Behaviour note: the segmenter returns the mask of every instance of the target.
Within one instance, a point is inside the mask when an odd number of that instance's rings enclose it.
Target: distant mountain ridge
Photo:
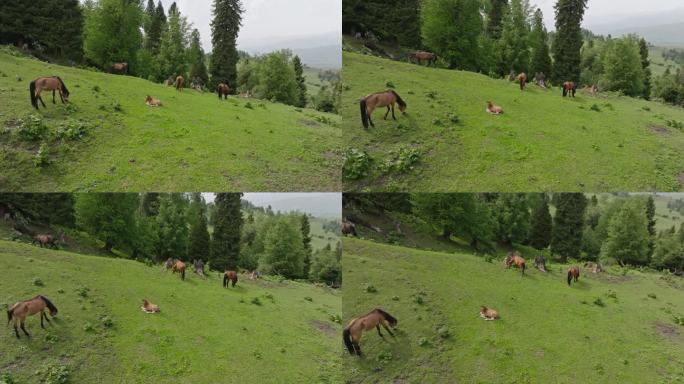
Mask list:
[[[239,41],[238,48],[251,54],[263,54],[283,49],[290,49],[302,59],[303,63],[311,67],[323,69],[340,69],[342,65],[341,49],[341,32],[330,32],[324,34],[286,38],[279,38],[277,37],[266,39]]]
[[[599,24],[587,23],[586,28],[597,34],[607,35],[610,34],[615,37],[633,33],[645,38],[646,40],[655,45],[678,46],[684,46],[684,13],[684,7],[663,12],[659,12],[627,17],[619,18],[609,23]]]

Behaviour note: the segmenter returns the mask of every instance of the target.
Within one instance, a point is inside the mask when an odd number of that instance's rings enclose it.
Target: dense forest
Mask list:
[[[363,226],[363,220],[355,216],[362,212],[374,211],[394,212],[407,221],[416,220],[427,225],[447,241],[464,241],[478,252],[492,252],[497,244],[508,247],[514,244],[527,245],[552,258],[564,263],[570,259],[599,261],[607,265],[619,264],[668,270],[679,273],[684,269],[684,224],[661,231],[656,230],[656,211],[653,197],[642,195],[605,195],[588,197],[583,193],[531,194],[499,194],[495,193],[477,194],[344,194],[345,216]]]
[[[684,76],[680,73],[667,73],[652,80],[647,42],[642,38],[632,35],[617,38],[598,36],[580,28],[588,4],[588,0],[557,0],[555,4],[555,32],[546,31],[542,11],[527,0],[404,0],[390,4],[382,0],[354,1],[344,1],[343,12],[343,33],[363,37],[371,48],[379,43],[411,49],[424,49],[436,53],[443,65],[449,68],[479,72],[498,78],[514,73],[526,72],[529,79],[544,79],[547,84],[559,85],[568,80],[584,86],[596,85],[603,91],[615,91],[632,97],[655,98],[678,105],[684,102]]]
[[[309,215],[293,212],[274,212],[269,208],[256,207],[241,198],[240,193],[218,193],[212,203],[206,203],[203,195],[198,193],[186,194],[181,193],[163,194],[102,193],[96,194],[0,194],[0,210],[13,218],[13,229],[23,236],[34,236],[40,228],[49,227],[48,232],[67,234],[83,233],[97,241],[104,252],[113,257],[129,258],[148,263],[159,263],[171,258],[188,261],[199,259],[207,263],[211,269],[219,271],[230,269],[258,270],[262,273],[292,279],[305,279],[338,287],[341,282],[341,243],[334,248],[329,245],[315,251],[311,246],[312,238]],[[323,229],[337,236],[340,227],[326,223]]]
[[[213,50],[211,54],[204,53],[200,34],[180,11],[175,2],[166,11],[160,1],[146,0],[87,0],[81,3],[77,0],[35,1],[20,0],[0,3],[0,44],[12,44],[29,51],[39,59],[111,71],[114,63],[127,63],[126,73],[159,83],[181,76],[188,80],[187,86],[213,90],[219,82],[228,84],[232,92],[300,107],[311,107],[328,112],[336,112],[338,82],[332,82],[313,97],[307,95],[303,62],[289,51],[274,52],[256,58],[238,50],[236,44],[244,11],[241,0],[213,0],[211,25]]]

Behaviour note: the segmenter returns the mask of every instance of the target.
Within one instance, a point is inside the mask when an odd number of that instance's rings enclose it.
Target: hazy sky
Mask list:
[[[680,0],[653,0],[649,1],[643,0],[589,0],[583,23],[585,26],[598,25],[610,23],[622,18],[639,16],[644,14],[659,13],[684,7],[684,1]],[[555,13],[553,6],[557,0],[530,0],[530,3],[542,9],[547,27],[551,30],[555,29]]]
[[[321,213],[330,214],[337,214],[341,215],[342,193],[244,193],[243,199],[248,201],[257,206],[265,207],[271,205],[275,207],[274,210],[293,211],[297,211],[309,213],[316,215]],[[213,193],[202,193],[207,202],[213,202],[215,197]]]
[[[240,31],[238,42],[238,46],[256,46],[267,45],[271,40],[322,34],[333,32],[341,33],[341,18],[342,0],[242,0],[245,11],[243,15],[243,25]],[[213,0],[175,0],[182,15],[186,16],[200,32],[205,50],[211,51],[211,34],[210,23],[212,16]],[[172,4],[174,0],[162,0],[165,10]]]

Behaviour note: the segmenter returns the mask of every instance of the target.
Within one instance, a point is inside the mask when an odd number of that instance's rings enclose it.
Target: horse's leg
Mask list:
[[[394,103],[392,103],[391,106],[392,116],[393,120],[396,120],[394,107]]]
[[[388,105],[387,107],[387,111],[384,117],[384,120],[386,120],[388,115],[389,115],[390,111],[390,106]]]
[[[379,324],[375,326],[377,327],[376,328],[379,336],[384,339],[384,335],[381,332]]]
[[[395,336],[394,334],[387,325],[383,324],[383,326],[388,333],[393,337]]]
[[[362,357],[363,356],[361,351],[360,344],[357,342],[353,342],[353,345],[357,355],[360,357]]]
[[[41,328],[45,329],[44,323],[44,319],[43,321],[45,314],[43,310],[42,312],[41,310],[40,315]]]
[[[53,102],[53,104],[56,104],[55,97],[56,90],[52,90]],[[60,94],[61,96],[61,93]]]
[[[368,120],[370,124],[371,127],[374,127],[374,124],[371,118],[372,112],[373,112],[373,108],[367,108],[367,112]]]
[[[62,92],[60,91],[59,95],[60,95],[61,102],[64,104],[65,104],[64,96]]]
[[[22,319],[20,323],[20,327],[22,330],[26,335],[26,336],[30,337],[30,334],[26,331],[25,326],[25,319],[26,318]]]
[[[36,96],[37,100],[39,100],[45,109],[46,107],[46,106],[41,96],[41,91],[37,91],[39,92],[36,92]]]
[[[48,323],[52,323],[51,322],[46,313],[43,313],[45,319]]]

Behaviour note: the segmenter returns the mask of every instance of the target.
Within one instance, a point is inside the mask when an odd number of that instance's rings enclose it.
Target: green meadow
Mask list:
[[[125,383],[343,383],[340,336],[341,295],[337,291],[305,283],[270,279],[250,280],[242,274],[236,288],[223,289],[218,272],[212,272],[205,280],[188,270],[185,282],[156,264],[151,266],[128,260],[91,256],[41,248],[22,243],[0,240],[0,257],[5,275],[0,281],[0,305],[4,309],[15,302],[42,294],[50,298],[59,309],[59,314],[45,330],[40,328],[38,315],[28,318],[26,327],[33,337],[16,340],[12,327],[6,327],[0,334],[0,381],[10,379],[17,383],[65,382],[57,379],[64,376],[72,383],[112,382]],[[160,314],[144,314],[140,308],[143,297],[160,306]]]
[[[335,191],[340,189],[340,170],[342,163],[340,116],[254,99],[245,99],[232,96],[226,101],[219,101],[215,94],[198,92],[188,89],[178,92],[173,88],[132,77],[111,75],[90,70],[59,66],[24,57],[12,49],[4,48],[0,50],[0,189],[7,191],[176,191],[181,190],[268,191]],[[42,94],[48,108],[35,111],[29,101],[28,83],[38,76],[60,75],[71,93],[69,105],[52,104],[50,94]],[[160,109],[144,105],[147,94],[159,99],[164,103]]]
[[[349,383],[422,383],[439,382],[462,383],[678,383],[684,382],[684,326],[676,322],[684,323],[684,285],[679,278],[644,271],[609,268],[606,273],[593,274],[582,268],[579,283],[568,286],[566,282],[566,265],[548,263],[549,273],[545,274],[531,267],[530,252],[522,251],[528,260],[528,269],[524,278],[517,269],[506,270],[503,264],[503,253],[490,261],[464,251],[428,251],[345,237],[343,267],[345,279],[343,323],[376,307],[381,307],[398,318],[397,337],[382,340],[374,330],[365,333],[360,345],[366,356],[362,359],[347,355],[344,360],[345,371],[350,374]],[[499,311],[501,318],[495,321],[484,321],[479,315],[479,305],[486,305]]]
[[[684,186],[684,110],[663,104],[609,94],[594,96],[579,90],[576,98],[563,99],[560,88],[543,89],[530,83],[523,93],[516,84],[470,72],[431,68],[352,52],[343,52],[343,63],[342,126],[347,154],[345,190],[356,191],[519,191],[635,191],[680,191]],[[386,109],[380,108],[372,115],[376,126],[365,131],[361,123],[358,101],[366,95],[392,88],[408,103],[407,114],[401,115],[397,109],[397,121],[382,119]],[[497,116],[485,112],[487,100],[502,106],[505,114]],[[346,50],[357,50],[353,41],[345,40]]]

